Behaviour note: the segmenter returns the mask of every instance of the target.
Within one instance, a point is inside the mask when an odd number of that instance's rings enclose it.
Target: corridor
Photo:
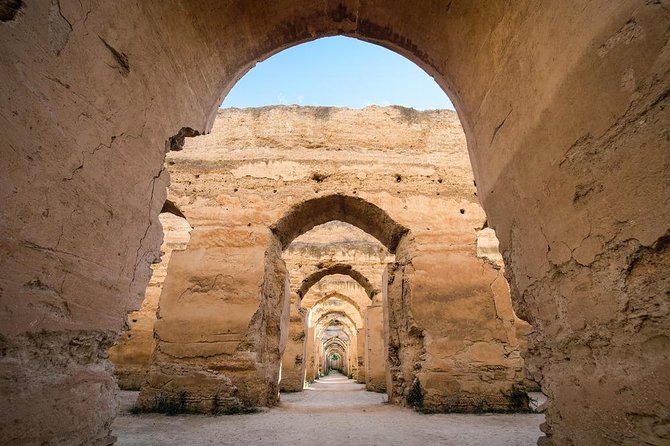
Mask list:
[[[335,371],[316,381],[303,392],[282,394],[280,406],[254,414],[229,416],[188,415],[170,416],[155,414],[130,415],[126,408],[113,424],[113,432],[118,438],[117,445],[123,446],[156,445],[293,445],[298,446],[318,444],[323,446],[358,445],[433,445],[468,446],[482,445],[497,446],[530,446],[535,444],[540,433],[539,426],[545,416],[537,414],[482,415],[460,414],[446,414],[426,415],[396,406],[385,404],[386,394],[365,391],[364,386]],[[137,392],[122,392],[123,397],[136,397]]]

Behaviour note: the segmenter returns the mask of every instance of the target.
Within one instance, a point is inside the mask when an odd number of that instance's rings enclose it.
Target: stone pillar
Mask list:
[[[527,405],[527,398],[523,390],[523,362],[520,356],[515,327],[516,320],[509,301],[509,290],[504,283],[500,267],[491,258],[479,258],[470,236],[459,228],[460,232],[416,231],[411,239],[403,240],[397,252],[405,253],[410,246],[414,255],[396,255],[397,262],[389,268],[387,293],[388,317],[391,330],[387,331],[389,339],[390,400],[434,412],[477,412],[493,410],[523,410]],[[458,228],[457,220],[445,214],[442,220],[453,228]]]
[[[319,375],[323,375],[328,369],[328,362],[326,359],[326,353],[323,347],[323,343],[320,339],[316,339],[316,356],[318,359],[317,365],[318,363],[319,367],[317,371]]]
[[[305,347],[307,357],[306,366],[306,381],[310,383],[314,381],[318,371],[317,364],[318,359],[315,353],[316,346],[314,336],[315,338],[314,327],[307,328],[306,345],[306,349]]]
[[[397,390],[395,390],[394,381],[398,369],[399,363],[397,352],[394,343],[394,348],[391,348],[391,340],[390,329],[393,316],[390,311],[389,304],[388,289],[389,275],[389,271],[393,270],[393,264],[388,264],[382,275],[382,286],[381,295],[384,319],[384,344],[387,356],[387,366],[385,370],[386,389],[389,402],[398,402],[403,400],[396,397]],[[396,322],[394,319],[394,327]]]
[[[378,304],[367,307],[365,322],[366,379],[366,389],[378,392],[384,392],[386,389],[386,353],[384,347],[384,333],[383,306]]]
[[[349,342],[348,351],[348,356],[347,358],[349,371],[349,375],[351,375],[353,379],[357,379],[358,371],[357,356],[358,358],[357,349],[357,339],[356,332],[354,332],[352,337]]]
[[[357,329],[356,343],[357,345],[357,358],[358,374],[356,378],[356,381],[361,384],[366,384],[366,351],[365,347],[366,343],[366,331],[365,327]]]
[[[250,229],[246,227],[242,230],[253,235],[233,237],[235,230],[230,228],[196,228],[186,250],[173,253],[160,299],[158,319],[155,325],[157,344],[148,378],[142,386],[138,404],[148,410],[161,410],[167,406],[176,411],[228,412],[250,407],[274,405],[278,399],[279,368],[287,332],[290,300],[288,296],[288,279],[279,244],[266,228]]]
[[[282,374],[280,384],[280,391],[285,392],[295,392],[302,391],[304,386],[306,369],[305,365],[306,345],[305,320],[304,310],[298,308],[296,302],[297,295],[292,292],[289,328],[287,343],[286,347],[282,356]]]

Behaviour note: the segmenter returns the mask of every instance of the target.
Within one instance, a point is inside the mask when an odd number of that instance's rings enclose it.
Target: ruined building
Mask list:
[[[215,405],[225,412],[275,404],[279,388],[290,390],[328,368],[341,369],[376,389],[385,388],[393,402],[439,411],[482,405],[507,408],[516,389],[534,379],[550,399],[539,445],[663,445],[670,441],[669,293],[670,189],[670,6],[666,0],[573,0],[557,2],[312,0],[242,1],[181,0],[158,2],[0,0],[0,171],[0,438],[10,444],[112,444],[118,387],[110,357],[117,362],[119,379],[141,388],[139,403],[148,408],[158,399],[179,396],[185,408],[202,411]],[[436,122],[432,142],[416,134],[404,141],[381,130],[374,146],[365,144],[341,120],[350,112],[323,109],[232,112],[225,119],[256,125],[254,142],[240,125],[216,130],[219,104],[232,87],[254,64],[289,46],[332,35],[350,36],[389,48],[413,61],[434,79],[453,101],[466,138],[454,146]],[[411,132],[435,116],[377,108],[365,113]],[[467,147],[453,165],[428,154]],[[288,131],[275,138],[261,129],[280,131],[272,114],[279,114]],[[387,357],[383,374],[373,356],[380,351]],[[334,241],[330,252],[319,245],[326,235]],[[395,168],[409,157],[415,159],[406,170]],[[458,175],[471,167],[474,183]],[[160,264],[163,220],[167,232]],[[337,122],[337,135],[321,133]],[[361,247],[362,256],[347,249],[350,243]]]
[[[518,395],[524,388],[524,372],[517,332],[524,336],[529,326],[514,315],[495,237],[478,202],[464,136],[454,111],[418,112],[400,107],[349,109],[276,107],[276,108],[220,111],[210,134],[189,140],[182,151],[171,152],[166,159],[171,178],[168,201],[189,223],[174,227],[175,238],[191,225],[189,245],[164,257],[152,277],[143,309],[131,318],[140,320],[111,352],[124,388],[138,388],[142,382],[139,405],[148,410],[186,394],[186,409],[199,412],[232,411],[277,403],[277,383],[285,391],[302,391],[305,380],[311,381],[332,367],[326,362],[335,357],[339,368],[375,391],[387,391],[390,400],[429,411],[519,410]],[[153,282],[165,279],[159,301],[155,300]],[[151,325],[144,322],[156,315],[154,345]],[[166,238],[166,253],[174,245]]]

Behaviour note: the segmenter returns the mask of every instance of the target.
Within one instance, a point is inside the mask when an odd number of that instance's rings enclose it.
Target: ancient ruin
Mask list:
[[[157,346],[138,402],[144,410],[158,410],[169,401],[183,401],[185,410],[197,412],[234,412],[277,403],[277,382],[284,391],[301,391],[305,385],[334,367],[366,384],[367,390],[388,391],[389,400],[431,412],[523,409],[524,375],[517,330],[525,334],[527,324],[515,317],[495,240],[484,240],[485,215],[478,205],[463,134],[455,112],[421,112],[395,107],[360,110],[278,107],[274,108],[221,111],[210,134],[187,141],[184,150],[168,154],[167,167],[172,178],[168,198],[194,228],[186,248],[172,254],[159,302],[145,306],[145,320],[158,310],[155,331]],[[131,332],[114,350],[131,358],[149,356],[154,347]],[[126,371],[125,360],[118,356],[117,367]],[[332,357],[339,361],[335,367],[328,363]],[[148,363],[139,375],[147,374]]]
[[[538,445],[661,445],[670,442],[669,292],[670,188],[669,112],[670,6],[665,0],[571,1],[551,3],[446,1],[442,2],[281,0],[141,2],[0,0],[2,163],[0,229],[0,438],[10,444],[112,444],[119,383],[141,389],[139,403],[145,410],[176,401],[184,411],[229,413],[276,405],[280,388],[294,391],[326,369],[338,369],[372,389],[385,390],[392,402],[432,412],[507,409],[524,402],[520,392],[535,379],[549,399]],[[223,97],[254,64],[289,46],[331,35],[349,36],[387,47],[419,65],[448,93],[459,114],[448,117],[394,107],[351,111],[332,109],[281,109],[217,112]],[[375,145],[356,127],[378,122]],[[349,242],[375,248],[356,255],[346,247]],[[332,252],[319,246],[325,234],[334,237]],[[465,135],[457,136],[448,127],[461,125]],[[305,392],[282,395],[288,403]],[[448,164],[431,153],[448,153]]]

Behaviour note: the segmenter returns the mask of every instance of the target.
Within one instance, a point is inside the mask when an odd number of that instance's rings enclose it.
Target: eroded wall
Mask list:
[[[185,219],[169,213],[161,213],[159,218],[164,234],[160,262],[152,265],[152,275],[146,290],[141,307],[128,315],[128,330],[123,333],[109,351],[109,357],[114,365],[114,373],[117,379],[119,387],[123,390],[139,390],[140,386],[145,379],[151,363],[151,357],[155,348],[155,343],[153,333],[160,293],[167,274],[167,268],[173,251],[185,249],[189,239],[191,227]]]
[[[298,301],[296,293],[291,293],[290,314],[286,347],[282,355],[282,362],[281,375],[279,383],[279,388],[281,392],[294,392],[301,391],[304,387],[306,380],[306,363],[307,359],[306,342],[307,331],[306,324],[306,319],[307,311],[298,307]]]
[[[1,193],[3,198],[1,275],[3,356],[2,365],[2,438],[41,443],[110,441],[114,387],[104,353],[121,330],[127,313],[138,308],[161,242],[157,218],[167,181],[162,165],[165,146],[179,145],[169,138],[183,128],[206,132],[222,97],[246,69],[273,52],[302,41],[325,35],[346,34],[381,43],[411,58],[430,73],[451,96],[464,122],[481,200],[500,239],[518,313],[533,323],[527,361],[552,399],[544,443],[657,442],[667,441],[668,359],[662,354],[668,335],[667,281],[668,183],[668,11],[667,2],[641,0],[543,3],[401,2],[340,1],[214,2],[200,1],[123,3],[104,1],[93,4],[63,0],[59,2],[27,2],[0,22],[1,116],[3,124]]]
[[[163,406],[178,406],[178,410],[205,413],[235,413],[259,406],[271,406],[277,403],[280,361],[286,342],[287,332],[281,333],[281,327],[287,327],[290,314],[290,291],[287,271],[281,256],[281,246],[275,237],[266,230],[254,234],[252,230],[238,238],[231,237],[235,229],[200,226],[196,216],[191,239],[185,251],[174,252],[160,299],[155,328],[156,345],[147,379],[141,386],[138,404],[144,410],[165,410]]]

